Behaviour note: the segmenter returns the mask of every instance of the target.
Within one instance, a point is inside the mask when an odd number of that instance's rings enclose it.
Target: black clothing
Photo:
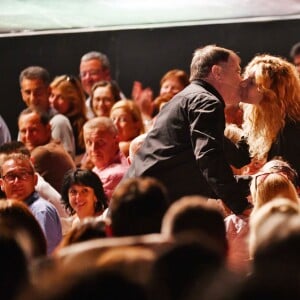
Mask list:
[[[203,81],[193,81],[189,86],[179,93],[163,107],[156,120],[153,129],[151,129],[139,151],[135,155],[133,162],[125,177],[146,176],[152,176],[162,181],[167,187],[171,200],[174,201],[183,196],[196,194],[208,197],[222,199],[229,208],[235,213],[241,213],[249,205],[246,197],[248,189],[244,190],[240,187],[234,177],[225,153],[224,142],[224,135],[225,121],[224,110],[225,104],[220,94],[209,84]],[[245,164],[250,162],[246,160]]]

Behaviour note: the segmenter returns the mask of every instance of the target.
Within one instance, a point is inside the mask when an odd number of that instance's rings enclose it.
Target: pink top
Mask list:
[[[116,187],[123,177],[124,175],[127,171],[129,167],[129,165],[125,156],[120,152],[117,153],[117,154],[109,165],[103,169],[100,169],[95,166],[92,170],[98,175],[101,180],[103,185],[104,191],[108,198],[108,201],[110,201],[113,192]]]
[[[249,231],[249,218],[241,215],[236,215],[232,214],[225,218],[225,222],[228,242],[229,247],[228,260],[228,264],[230,269],[235,272],[240,273],[247,273],[249,270],[250,261],[249,260],[248,239]]]

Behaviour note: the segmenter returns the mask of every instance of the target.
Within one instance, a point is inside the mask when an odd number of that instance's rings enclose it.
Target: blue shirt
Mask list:
[[[47,253],[50,255],[61,240],[62,236],[62,231],[61,224],[56,208],[49,202],[44,199],[35,191],[31,196],[26,199],[25,202],[29,207],[32,213],[35,217],[40,225],[45,235],[47,243]]]

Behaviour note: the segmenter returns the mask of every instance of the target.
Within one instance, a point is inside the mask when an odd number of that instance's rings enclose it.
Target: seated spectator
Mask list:
[[[70,154],[72,158],[75,158],[75,144],[74,137],[71,125],[67,117],[61,114],[58,114],[57,111],[50,107],[49,101],[50,91],[50,76],[47,70],[39,66],[31,66],[26,68],[20,73],[19,80],[21,91],[22,98],[26,105],[33,108],[41,111],[48,115],[50,121],[52,138],[60,141],[66,151]]]
[[[1,115],[0,117],[0,147],[3,144],[11,141],[11,135],[9,130],[7,126],[7,125]]]
[[[296,42],[292,47],[290,51],[290,58],[292,62],[295,66],[300,76],[300,42]]]
[[[56,251],[58,251],[63,248],[71,245],[77,243],[94,239],[102,238],[107,237],[107,226],[108,224],[103,220],[99,220],[94,218],[90,218],[86,217],[82,222],[77,224],[64,236],[63,237],[60,243],[56,249]]]
[[[250,185],[251,196],[254,207],[252,213],[253,214],[261,207],[276,197],[285,197],[298,204],[299,204],[299,200],[296,189],[293,183],[289,178],[289,173],[293,173],[291,168],[286,163],[285,168],[280,167],[280,163],[275,161],[273,162],[268,162],[258,173],[254,175]],[[250,271],[248,270],[249,264],[249,254],[247,242],[249,231],[249,217],[245,216],[240,216],[230,215],[225,219],[228,241],[229,239],[229,261],[232,267],[239,272]],[[286,171],[290,168],[291,172]]]
[[[124,180],[118,186],[114,192],[110,204],[110,215],[112,232],[113,236],[123,236],[140,235],[160,232],[162,219],[169,205],[167,193],[165,188],[158,180],[148,177],[143,178],[132,178]]]
[[[118,132],[112,120],[107,117],[96,117],[86,122],[83,128],[87,159],[91,160],[94,166],[93,170],[99,177],[103,185],[104,190],[108,200],[109,201],[114,190],[123,177],[129,166],[125,156],[121,152],[119,147]]]
[[[52,139],[51,134],[51,127],[48,116],[44,114],[44,113],[32,108],[27,108],[20,113],[18,123],[20,134],[20,139],[30,151],[31,155],[36,171],[59,192],[61,191],[63,177],[66,172],[71,169],[75,169],[75,164],[70,156],[59,143],[59,142]]]
[[[83,125],[87,120],[86,115],[85,96],[80,81],[76,77],[67,75],[62,75],[57,77],[50,83],[51,91],[50,97],[49,99],[51,106],[55,109],[61,114],[65,115],[69,120],[72,127],[75,140],[75,153],[76,157],[78,157],[85,152],[85,148],[82,129]]]
[[[18,299],[17,297],[23,289],[23,288],[27,286],[29,282],[29,270],[25,255],[23,250],[17,241],[15,237],[5,230],[4,228],[0,227],[0,245],[1,251],[0,262],[1,266],[0,273],[0,293],[1,299],[10,300]]]
[[[47,246],[45,237],[41,227],[37,220],[30,210],[26,204],[20,201],[9,199],[4,200],[0,200],[0,231],[4,229],[14,236],[21,246],[25,254],[26,258],[29,263],[33,261],[34,259],[41,258],[47,254]]]
[[[114,104],[121,99],[120,96],[120,91],[117,85],[114,81],[99,81],[94,84],[91,91],[91,101],[90,103],[91,107],[90,109],[93,114],[92,117],[96,117],[103,116],[109,117],[111,109]]]
[[[206,199],[199,196],[186,196],[171,204],[163,218],[161,232],[166,235],[175,237],[183,234],[184,233],[193,233],[198,237],[200,241],[203,239],[208,239],[213,244],[215,244],[215,248],[226,257],[228,248],[224,221],[223,216],[219,209]]]
[[[35,189],[43,198],[53,204],[57,210],[58,213],[61,218],[64,218],[69,216],[67,212],[64,208],[61,202],[61,195],[38,173],[36,172],[38,179]],[[2,159],[7,155],[13,153],[22,153],[30,158],[31,154],[30,152],[21,141],[11,141],[0,146],[0,164],[2,164]]]
[[[133,139],[139,135],[144,133],[144,126],[139,108],[133,101],[129,100],[121,100],[112,106],[110,116],[116,126],[118,130],[119,145],[120,149],[127,158],[129,154],[129,149],[130,143]]]
[[[78,169],[74,170],[69,170],[65,175],[63,181],[61,194],[63,203],[65,207],[75,218],[73,218],[73,227],[85,218],[88,217],[94,217],[102,215],[104,211],[107,207],[107,198],[104,191],[101,181],[97,175],[91,170],[85,170]]]
[[[62,236],[62,232],[60,220],[56,209],[52,204],[45,200],[36,192],[35,187],[37,179],[33,165],[28,157],[19,153],[13,153],[5,157],[0,168],[1,177],[0,180],[1,189],[5,192],[6,198],[12,199],[26,203],[39,223],[45,235],[47,242],[47,253],[51,254],[60,241]]]
[[[132,94],[132,98],[137,104],[142,114],[143,121],[145,126],[146,132],[151,128],[152,124],[152,117],[158,113],[158,107],[154,105],[153,98],[153,91],[148,87],[144,89],[141,82],[135,81],[133,85]],[[170,100],[173,96],[183,89],[189,84],[189,80],[188,76],[185,71],[177,69],[173,69],[166,72],[163,76],[160,81],[160,91],[158,96],[165,96],[166,102]],[[159,100],[155,101],[158,102]]]

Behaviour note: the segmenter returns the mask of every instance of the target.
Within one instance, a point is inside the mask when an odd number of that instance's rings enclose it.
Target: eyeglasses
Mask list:
[[[288,178],[288,179],[292,181],[295,186],[298,186],[298,175],[296,171],[291,168],[287,166],[281,165],[275,165],[270,168],[270,169],[274,169],[278,172],[281,172],[285,174]]]
[[[88,76],[93,77],[97,76],[101,74],[101,70],[89,70],[91,71],[86,71],[82,72],[79,74],[80,78],[84,78]]]
[[[18,180],[25,181],[29,179],[33,176],[33,172],[27,171],[22,171],[24,172],[16,173],[7,173],[7,174],[2,176],[3,180],[7,182],[8,183],[14,183],[17,177]]]
[[[274,174],[278,174],[285,177],[286,179],[290,180],[289,178],[284,172],[280,171],[273,171],[275,172],[270,172],[262,173],[255,175],[254,180],[255,180],[254,184],[255,182],[255,190],[257,190],[258,185],[264,182],[264,181],[269,175]]]

